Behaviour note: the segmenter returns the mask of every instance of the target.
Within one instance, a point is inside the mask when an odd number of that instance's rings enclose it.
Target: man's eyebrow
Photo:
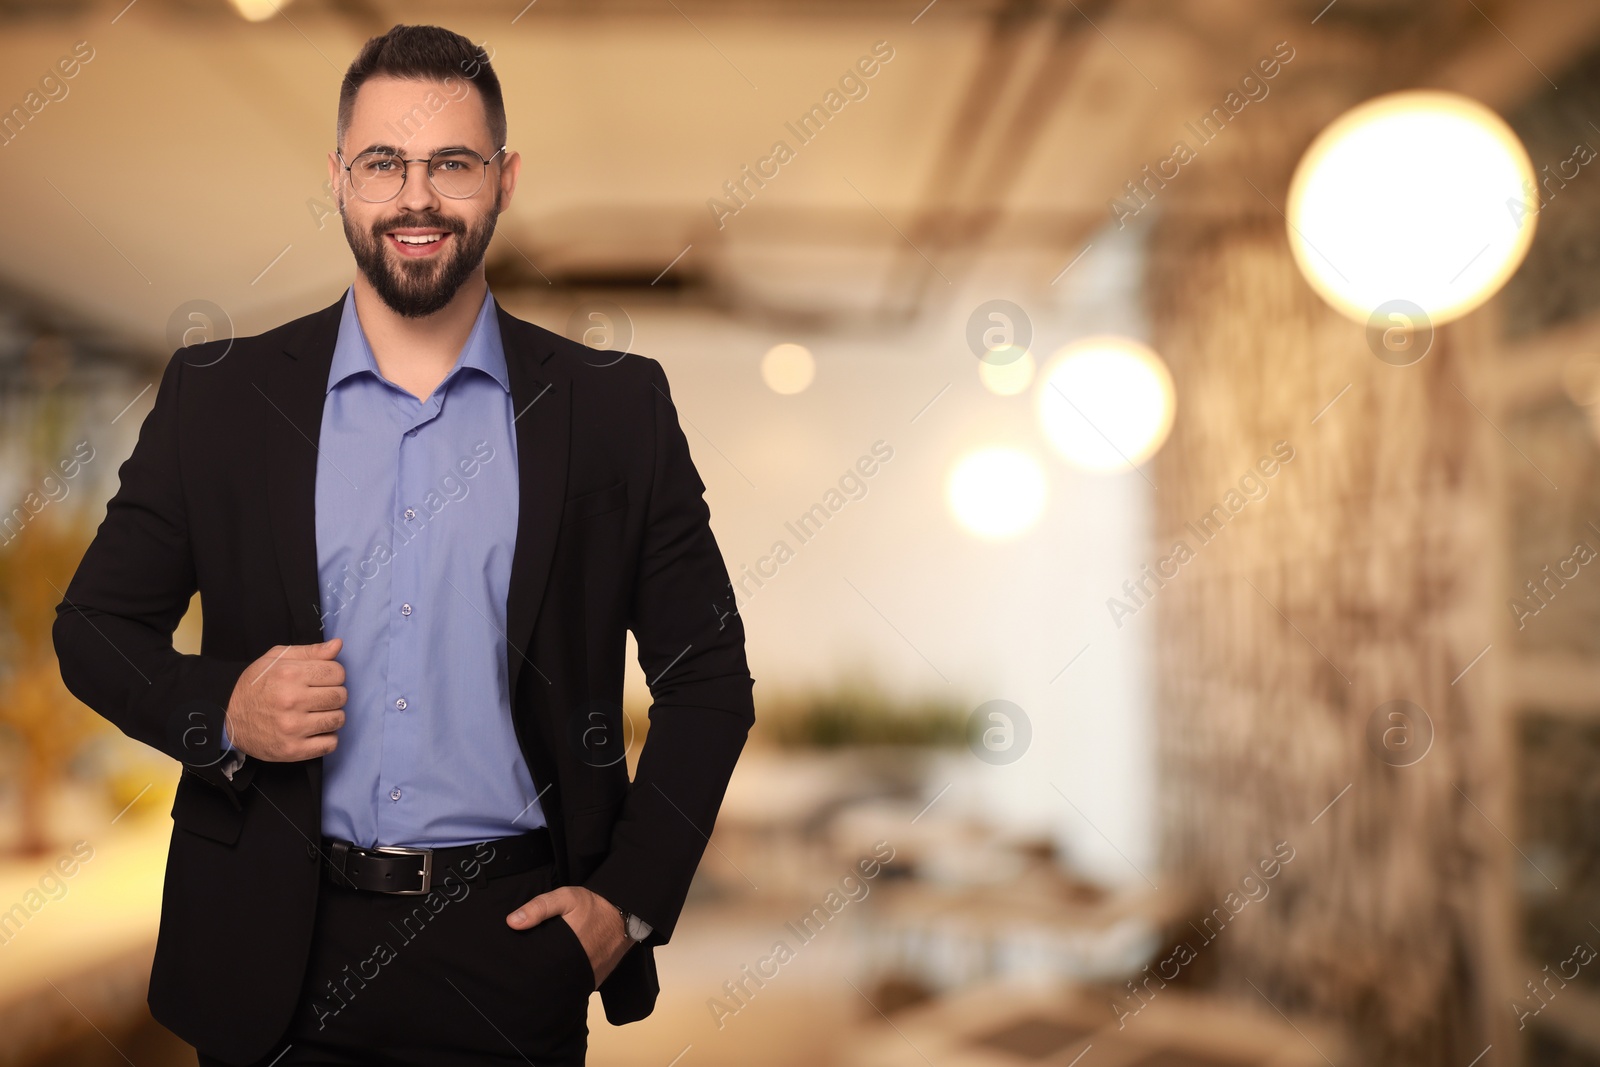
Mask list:
[[[373,144],[363,149],[358,155],[374,152],[382,152],[397,155],[404,155],[403,149],[395,146],[386,144]],[[448,145],[434,149],[430,156],[448,152],[471,151],[480,155],[477,150],[465,145]]]

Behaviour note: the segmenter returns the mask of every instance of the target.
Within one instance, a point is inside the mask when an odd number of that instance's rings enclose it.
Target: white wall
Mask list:
[[[983,389],[963,337],[967,314],[982,301],[999,295],[1029,308],[1041,363],[1066,342],[1096,332],[1145,333],[1137,296],[1143,267],[1134,230],[1098,235],[1093,249],[1055,287],[1033,284],[1024,298],[991,276],[951,297],[940,316],[879,340],[810,336],[753,329],[705,312],[633,308],[634,350],[664,363],[712,511],[712,522],[732,575],[766,555],[780,538],[797,551],[743,606],[757,701],[787,686],[827,685],[843,667],[865,666],[900,693],[948,695],[970,708],[994,698],[1022,706],[1035,734],[1029,751],[1013,765],[994,767],[976,760],[939,803],[988,811],[1009,825],[1051,834],[1086,873],[1109,884],[1155,882],[1149,711],[1151,615],[1145,611],[1115,627],[1104,602],[1148,560],[1148,486],[1138,472],[1091,476],[1070,468],[1049,449],[1034,420],[1034,392],[999,398]],[[944,506],[944,481],[954,461],[973,447],[999,443],[1032,453],[1048,473],[1049,500],[1038,526],[1010,543],[985,543],[959,528]],[[784,525],[825,493],[880,438],[895,452],[867,482],[867,495],[844,506],[803,546]],[[778,396],[761,383],[759,360],[778,341],[803,342],[816,356],[816,381],[801,395]],[[568,308],[524,311],[549,328],[562,329]],[[648,702],[635,664],[629,696]]]

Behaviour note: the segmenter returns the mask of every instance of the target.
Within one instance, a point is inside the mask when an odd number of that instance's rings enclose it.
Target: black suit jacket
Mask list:
[[[250,758],[231,782],[221,772],[220,728],[234,685],[247,666],[275,645],[322,641],[313,510],[318,440],[328,374],[344,301],[260,335],[192,346],[172,356],[103,522],[58,606],[53,635],[64,681],[72,693],[127,734],[182,761],[148,1003],[156,1019],[210,1056],[247,1062],[268,1053],[291,1019],[308,957],[318,890],[322,759],[280,764]],[[664,372],[653,358],[593,350],[510,315],[496,304],[514,403],[520,479],[519,516],[508,597],[506,647],[515,729],[555,839],[560,882],[585,885],[655,927],[600,986],[607,1019],[617,1025],[649,1015],[659,990],[652,948],[669,940],[755,713],[742,624]],[[622,754],[633,734],[620,709],[627,629],[633,630],[652,698],[647,736],[631,783]],[[203,604],[202,652],[180,655],[170,639],[197,589]]]

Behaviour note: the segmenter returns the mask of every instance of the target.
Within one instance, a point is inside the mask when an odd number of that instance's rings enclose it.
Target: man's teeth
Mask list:
[[[444,234],[412,235],[393,234],[393,235],[399,242],[410,244],[419,244],[432,243],[441,239]]]

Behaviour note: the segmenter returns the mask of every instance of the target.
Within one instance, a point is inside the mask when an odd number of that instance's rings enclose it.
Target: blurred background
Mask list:
[[[1600,438],[1600,6],[1588,0],[472,0],[445,5],[383,0],[0,0],[0,1063],[165,1065],[195,1060],[144,1008],[177,764],[119,734],[62,687],[48,628],[176,347],[259,332],[339,300],[355,272],[325,175],[340,77],[364,40],[398,23],[441,23],[481,44],[500,76],[523,178],[487,255],[489,285],[507,311],[598,348],[643,353],[665,364],[747,628],[758,719],[673,942],[657,953],[664,992],[648,1020],[614,1029],[592,1001],[591,1062],[602,1065],[1427,1065],[1600,1065]],[[642,729],[650,695],[630,658],[629,713]],[[199,652],[198,598],[175,643]]]

